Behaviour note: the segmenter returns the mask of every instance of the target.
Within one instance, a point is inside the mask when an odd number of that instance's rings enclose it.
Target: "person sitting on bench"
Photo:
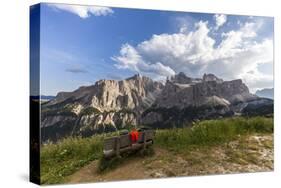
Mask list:
[[[137,128],[133,128],[130,133],[130,139],[132,144],[137,142],[138,141],[139,133],[136,129]]]

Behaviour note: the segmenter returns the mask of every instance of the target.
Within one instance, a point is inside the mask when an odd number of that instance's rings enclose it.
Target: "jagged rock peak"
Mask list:
[[[150,78],[146,76],[144,76],[140,74],[136,74],[130,77],[120,81],[121,82],[127,81],[137,83],[135,82],[140,83],[156,83],[156,81],[154,81]]]
[[[144,77],[144,78],[148,78],[149,77],[142,76],[142,75],[138,73],[139,74],[136,74],[126,79],[127,80],[135,80],[140,79]]]
[[[124,82],[128,83],[132,82],[130,83],[151,83],[155,82],[150,78],[145,76],[143,76],[139,74],[136,74],[123,80],[110,80],[106,79],[98,80],[95,84],[96,86],[113,85],[119,84],[124,85]]]
[[[102,80],[98,80],[95,84],[97,86],[109,83],[117,83],[118,81],[117,80],[113,80],[101,79]]]
[[[224,80],[220,78],[219,78],[213,74],[207,74],[205,73],[202,78],[193,78],[188,76],[187,77],[185,73],[181,72],[179,72],[179,73],[173,76],[169,79],[167,79],[167,81],[171,81],[172,83],[185,84],[197,83],[201,82],[216,81],[218,83],[222,83]]]
[[[166,84],[160,95],[158,97],[155,103],[155,106],[160,107],[170,108],[176,106],[180,108],[184,108],[190,106],[200,106],[208,104],[231,104],[237,102],[243,102],[256,99],[256,96],[252,95],[249,91],[248,87],[243,83],[241,79],[234,80],[228,81],[224,81],[213,74],[204,74],[202,79],[197,78],[193,78],[187,77],[184,73],[180,73],[174,76],[171,80],[167,80]]]
[[[256,114],[258,107],[264,115],[264,109],[268,111],[267,114],[273,112],[273,101],[269,99],[260,98],[250,93],[248,87],[240,79],[224,81],[213,74],[205,74],[200,78],[191,78],[182,72],[167,79],[166,85],[147,77],[137,74],[124,80],[99,80],[94,85],[81,87],[72,92],[61,92],[53,99],[46,103],[42,104],[41,128],[43,142],[49,139],[54,140],[69,136],[77,135],[82,136],[90,136],[97,133],[112,131],[126,127],[126,125],[132,125],[136,126],[140,124],[163,127],[178,124],[184,124],[195,119],[202,119],[216,117],[227,117],[236,114]]]
[[[209,81],[215,81],[221,83],[223,82],[223,79],[217,77],[213,74],[206,74],[206,72],[203,76],[203,81],[206,81],[204,82]]]
[[[192,78],[187,76],[182,72],[178,73],[180,74],[176,74],[176,75],[171,77],[171,82],[182,84],[190,84],[193,80]]]
[[[161,91],[164,86],[162,83],[155,81],[148,77],[142,76],[138,74],[123,80],[109,80],[103,79],[96,82],[95,85],[89,86],[84,86],[72,92],[61,92],[52,100],[45,106],[49,106],[57,104],[67,100],[76,102],[75,106],[81,105],[81,110],[86,107],[91,106],[101,111],[118,110],[125,108],[132,109],[132,110],[142,108],[146,106],[150,106],[154,101],[156,97]]]

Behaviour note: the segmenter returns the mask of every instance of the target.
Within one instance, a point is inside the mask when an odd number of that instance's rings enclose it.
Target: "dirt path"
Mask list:
[[[93,182],[140,179],[168,177],[194,175],[218,174],[235,173],[247,172],[268,171],[273,170],[273,135],[267,135],[259,136],[255,135],[243,140],[244,141],[234,141],[224,146],[217,146],[209,148],[192,150],[187,153],[182,153],[180,154],[157,147],[154,148],[155,152],[153,156],[130,158],[127,161],[116,168],[104,173],[98,173],[97,171],[98,161],[94,161],[81,169],[67,178],[66,179],[66,183]]]
[[[116,168],[104,173],[100,173],[97,171],[98,161],[94,161],[90,164],[84,167],[72,175],[68,178],[67,177],[67,182],[72,183],[87,182],[108,181],[124,180],[133,179],[143,179],[150,178],[152,177],[151,170],[148,170],[147,165],[148,162],[154,160],[158,158],[163,154],[167,155],[167,151],[159,148],[155,149],[155,155],[151,157],[147,157],[141,158],[139,157],[135,158],[131,158],[127,161]]]

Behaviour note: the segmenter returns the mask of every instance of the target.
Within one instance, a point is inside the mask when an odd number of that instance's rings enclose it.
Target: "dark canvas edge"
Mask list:
[[[30,7],[30,13],[29,17],[30,25],[30,30],[29,35],[30,39],[30,95],[29,100],[30,110],[29,115],[30,120],[29,135],[30,133],[29,140],[29,181],[36,184],[41,185],[40,170],[40,4],[36,4],[31,6]]]

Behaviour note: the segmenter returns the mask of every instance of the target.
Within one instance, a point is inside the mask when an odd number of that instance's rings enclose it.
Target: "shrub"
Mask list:
[[[80,113],[80,116],[87,115],[95,114],[99,114],[102,112],[100,110],[94,107],[88,107],[84,108]]]

